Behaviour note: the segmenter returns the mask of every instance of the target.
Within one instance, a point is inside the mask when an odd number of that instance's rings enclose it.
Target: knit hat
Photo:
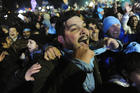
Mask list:
[[[29,28],[25,28],[23,31],[23,32],[26,31],[31,31],[31,29]]]
[[[28,38],[35,41],[39,46],[40,47],[42,47],[43,43],[43,41],[40,35],[33,34]]]
[[[133,52],[139,52],[140,54],[140,44],[136,42],[132,42],[128,45],[127,46],[126,48],[123,52],[126,54]]]
[[[110,27],[115,24],[119,24],[121,27],[121,24],[119,20],[113,16],[110,16],[106,17],[103,21],[103,33],[106,34]]]

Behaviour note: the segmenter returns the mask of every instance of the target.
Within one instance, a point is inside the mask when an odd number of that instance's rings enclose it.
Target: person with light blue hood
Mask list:
[[[120,22],[116,17],[112,16],[110,16],[106,17],[103,21],[103,36],[105,37],[109,37],[117,39],[121,41],[122,41],[123,44],[126,43],[130,42],[134,40],[134,36],[132,35],[127,35],[129,34],[125,35],[124,32],[123,27],[122,27]]]
[[[99,20],[103,20],[104,14],[104,9],[99,7],[97,9],[97,14],[99,18]]]

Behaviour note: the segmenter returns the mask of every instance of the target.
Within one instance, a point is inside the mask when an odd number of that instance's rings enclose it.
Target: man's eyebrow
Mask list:
[[[71,28],[73,26],[77,26],[77,24],[71,24],[71,25],[66,27]]]

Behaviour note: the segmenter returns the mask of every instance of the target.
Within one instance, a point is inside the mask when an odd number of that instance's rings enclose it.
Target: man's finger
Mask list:
[[[35,70],[37,69],[31,71],[31,75],[32,75],[39,72],[41,70]]]
[[[32,71],[33,70],[41,69],[41,66],[37,65],[39,66],[32,67]]]
[[[53,48],[50,48],[48,51],[50,55],[49,56],[53,57],[51,58],[56,58],[56,56],[55,52]]]
[[[49,60],[53,60],[54,58],[50,52],[48,50],[47,52],[47,58],[48,56]]]
[[[54,47],[53,50],[54,53],[56,57],[61,58],[59,57],[63,54],[61,54],[59,49],[58,51],[58,49]]]
[[[34,81],[35,80],[34,77],[30,77],[29,81]]]
[[[47,55],[47,50],[44,55],[44,60],[45,58],[48,62],[49,59]]]
[[[33,69],[41,68],[41,65],[37,63],[35,64],[30,68]]]

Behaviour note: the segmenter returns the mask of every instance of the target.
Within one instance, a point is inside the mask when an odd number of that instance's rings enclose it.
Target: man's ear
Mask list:
[[[62,44],[64,44],[64,39],[62,35],[61,35],[59,36],[58,37],[58,42]]]
[[[17,32],[17,35],[19,35],[19,32]]]

